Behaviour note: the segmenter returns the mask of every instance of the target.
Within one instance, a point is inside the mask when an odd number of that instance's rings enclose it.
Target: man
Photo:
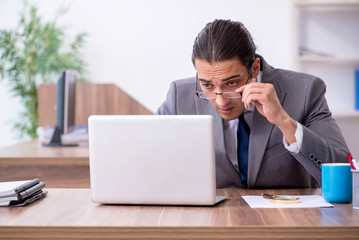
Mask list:
[[[321,181],[321,164],[331,162],[345,162],[348,149],[339,129],[331,115],[324,95],[326,88],[324,83],[321,79],[307,74],[274,68],[267,64],[261,56],[255,54],[256,48],[251,36],[242,23],[228,20],[216,20],[207,24],[194,41],[192,61],[197,71],[196,77],[176,81],[172,83],[165,102],[158,109],[157,114],[198,115],[208,114],[214,116],[215,128],[216,175],[218,188],[229,187],[269,188],[280,187],[294,188],[299,187],[320,187]]]

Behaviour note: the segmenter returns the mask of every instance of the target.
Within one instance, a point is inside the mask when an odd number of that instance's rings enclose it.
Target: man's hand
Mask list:
[[[267,120],[278,127],[282,132],[284,136],[289,144],[296,142],[295,136],[294,136],[297,126],[295,121],[285,112],[280,103],[273,84],[265,83],[252,82],[237,89],[236,92],[242,92],[242,100],[245,108],[251,108],[253,102],[260,114],[267,118]]]

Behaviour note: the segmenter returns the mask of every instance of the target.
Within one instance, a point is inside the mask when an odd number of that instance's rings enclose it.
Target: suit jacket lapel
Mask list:
[[[269,137],[274,125],[267,121],[267,119],[261,115],[257,110],[253,114],[253,121],[250,133],[249,145],[248,166],[248,187],[254,186],[256,181],[266,147]]]
[[[249,151],[248,168],[248,187],[251,187],[255,185],[266,148],[270,135],[274,125],[272,124],[255,109],[252,113],[245,113],[245,117],[248,124],[250,128]],[[261,60],[263,64],[263,68],[262,83],[269,83],[273,84],[276,90],[278,98],[282,105],[285,96],[285,92],[281,89],[277,82],[276,74],[268,64],[262,59]]]

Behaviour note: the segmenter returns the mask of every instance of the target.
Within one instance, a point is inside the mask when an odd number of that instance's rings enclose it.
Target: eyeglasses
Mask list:
[[[225,98],[232,99],[237,99],[242,97],[241,93],[237,92],[199,92],[198,89],[198,73],[196,73],[196,95],[200,98],[210,100],[210,99],[214,99],[218,96],[216,95],[221,95]],[[248,77],[244,85],[246,85],[248,82],[252,74],[252,72],[253,64],[252,64]]]

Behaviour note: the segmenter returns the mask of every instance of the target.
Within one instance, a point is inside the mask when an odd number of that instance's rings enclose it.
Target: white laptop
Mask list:
[[[138,115],[108,115],[104,116],[90,116],[88,124],[89,128],[90,174],[92,200],[97,203],[112,204],[197,205],[212,205],[226,198],[225,196],[216,197],[216,185],[214,127],[212,116],[184,115],[148,115],[144,116]]]

